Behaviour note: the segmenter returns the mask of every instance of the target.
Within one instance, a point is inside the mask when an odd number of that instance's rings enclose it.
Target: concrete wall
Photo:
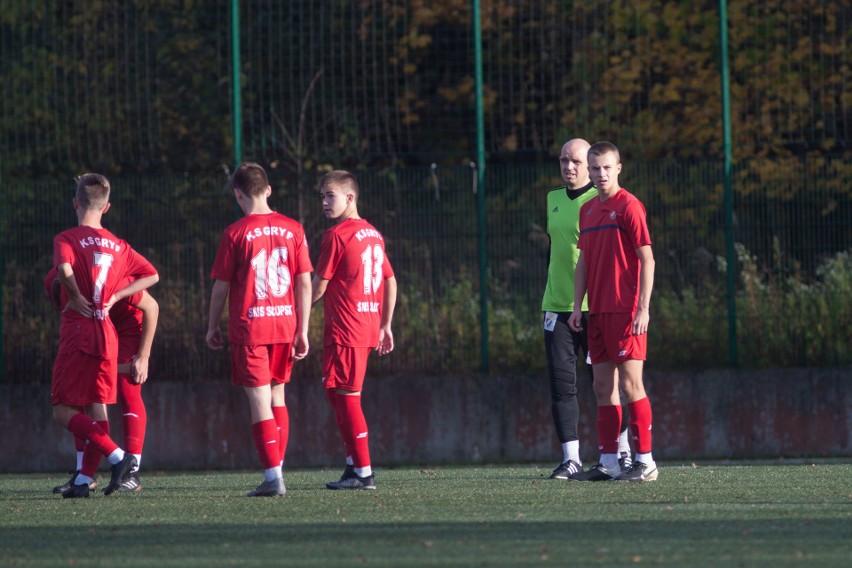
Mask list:
[[[735,372],[648,372],[645,381],[654,410],[654,455],[661,460],[770,458],[777,457],[852,456],[852,368]],[[556,463],[561,456],[551,420],[548,387],[545,376],[368,379],[364,405],[370,431],[373,465],[461,462],[470,463],[505,461]],[[143,467],[147,469],[205,469],[258,468],[244,395],[224,378],[198,382],[159,382],[154,379],[142,389],[149,415]],[[70,433],[52,423],[48,389],[0,386],[0,471],[61,471],[73,466],[74,449]],[[297,379],[286,388],[291,418],[291,433],[286,462],[292,467],[339,465],[343,458],[334,420],[318,380]],[[597,459],[594,396],[585,376],[581,382],[581,441],[584,460]],[[120,422],[117,408],[111,411],[114,438],[119,442]]]

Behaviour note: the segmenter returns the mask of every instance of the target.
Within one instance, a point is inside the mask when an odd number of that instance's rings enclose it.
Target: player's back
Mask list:
[[[62,232],[54,238],[54,262],[56,266],[67,263],[71,265],[77,286],[82,296],[92,303],[94,317],[88,318],[73,310],[63,310],[60,331],[60,352],[80,350],[95,356],[110,358],[115,356],[116,345],[115,331],[111,322],[104,314],[104,305],[119,289],[120,283],[131,274],[134,279],[157,274],[152,265],[140,255],[134,252],[126,242],[105,229],[81,225]]]
[[[288,343],[293,340],[296,327],[294,276],[312,270],[304,231],[300,223],[279,213],[273,213],[247,215],[231,225],[224,232],[211,275],[215,279],[229,282],[229,338],[231,342],[242,345]]]

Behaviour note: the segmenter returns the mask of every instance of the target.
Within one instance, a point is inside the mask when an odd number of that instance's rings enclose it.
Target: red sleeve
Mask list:
[[[64,263],[68,263],[73,265],[74,256],[74,252],[72,247],[65,236],[59,234],[54,240],[54,267]]]
[[[321,279],[331,280],[335,272],[345,250],[345,246],[338,234],[334,231],[329,230],[323,235],[316,273]]]
[[[651,245],[650,233],[647,226],[645,209],[640,201],[637,199],[630,202],[625,209],[624,216],[628,236],[634,249]]]
[[[297,258],[295,274],[309,273],[313,271],[313,266],[310,259],[307,238],[302,230],[301,235],[301,242],[297,244]]]
[[[235,265],[234,256],[234,247],[230,236],[226,231],[222,236],[214,263],[210,275],[213,279],[231,282],[234,278]]]

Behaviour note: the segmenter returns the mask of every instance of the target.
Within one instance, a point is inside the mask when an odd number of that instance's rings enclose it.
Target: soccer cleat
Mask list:
[[[286,488],[282,477],[279,477],[270,481],[265,481],[259,485],[256,489],[247,493],[246,496],[251,497],[262,497],[281,496],[286,494]]]
[[[617,478],[618,481],[633,481],[637,482],[652,481],[658,479],[658,470],[655,464],[650,465],[636,461],[629,470],[625,471],[619,476]]]
[[[103,492],[106,497],[116,491],[121,484],[128,479],[130,473],[137,465],[137,461],[134,455],[126,451],[124,458],[119,462],[111,466],[112,472],[110,482]]]
[[[552,479],[567,480],[573,475],[582,471],[582,468],[580,464],[572,460],[568,460],[559,464],[552,472],[549,478]]]
[[[628,471],[633,465],[633,461],[629,452],[620,452],[619,465],[623,473]]]
[[[55,494],[60,494],[69,489],[73,486],[77,476],[80,473],[78,469],[77,471],[73,472],[71,478],[67,482],[62,485],[54,487],[52,491]],[[97,482],[93,480],[93,481],[89,483],[89,489],[93,491],[97,486]]]
[[[354,469],[354,465],[350,464],[346,464],[345,468],[338,482],[341,482],[356,476]]]
[[[141,481],[138,471],[131,473],[129,477],[117,487],[115,491],[118,493],[125,493],[138,492],[142,490]]]
[[[353,477],[336,482],[332,482],[326,483],[327,488],[333,490],[375,490],[376,486],[374,476],[370,475],[366,477],[360,477],[353,473]]]
[[[80,485],[72,485],[67,489],[62,492],[62,498],[88,498],[90,494],[89,484],[82,484]]]
[[[569,478],[576,481],[609,481],[615,479],[621,475],[621,471],[619,467],[609,469],[598,463],[587,471],[577,473]]]

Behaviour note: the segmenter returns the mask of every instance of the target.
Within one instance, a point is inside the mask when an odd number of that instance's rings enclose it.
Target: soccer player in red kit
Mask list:
[[[59,281],[67,296],[67,302],[61,316],[59,350],[54,364],[51,388],[51,399],[54,420],[109,460],[112,470],[110,482],[104,490],[105,495],[111,494],[128,478],[136,463],[136,458],[119,447],[102,427],[107,421],[106,405],[116,403],[118,342],[116,331],[107,314],[117,302],[149,287],[158,281],[157,271],[145,258],[134,251],[128,244],[102,227],[101,218],[109,208],[110,183],[103,175],[88,173],[79,178],[73,205],[78,219],[78,226],[58,234],[54,239],[54,263]],[[61,494],[66,498],[89,497],[91,476],[80,474],[75,477],[74,484]]]
[[[272,210],[266,202],[272,191],[264,169],[256,163],[243,163],[235,171],[229,182],[235,198],[245,216],[228,227],[223,234],[211,274],[215,281],[212,291],[206,342],[211,349],[223,349],[224,343],[219,323],[227,299],[229,320],[228,335],[231,345],[232,383],[242,387],[247,396],[251,415],[253,440],[264,469],[264,481],[247,496],[278,496],[286,493],[282,470],[289,433],[289,416],[285,401],[285,384],[290,381],[293,361],[304,358],[309,351],[308,328],[310,311],[312,266],[308,252],[308,245],[302,225],[296,221]]]
[[[609,142],[598,142],[589,149],[588,158],[590,176],[598,191],[598,198],[585,203],[580,211],[580,254],[575,271],[575,306],[569,321],[571,329],[582,330],[582,314],[579,308],[584,295],[588,290],[588,341],[594,372],[594,388],[598,405],[598,439],[600,454],[599,463],[572,479],[590,481],[620,480],[631,481],[653,481],[659,475],[652,454],[652,410],[643,384],[642,371],[646,357],[649,308],[654,276],[654,261],[644,206],[637,198],[619,185],[618,178],[622,168],[618,148]],[[618,441],[621,418],[619,382],[625,394],[631,419],[630,428],[635,444],[636,457],[631,467],[622,472],[619,464]]]
[[[367,424],[361,407],[361,397],[369,353],[374,349],[382,356],[392,352],[394,345],[391,324],[396,301],[397,285],[391,265],[386,255],[383,237],[372,225],[358,215],[359,184],[353,174],[337,169],[324,175],[319,185],[325,215],[337,224],[323,234],[317,269],[313,281],[312,302],[316,302],[324,297],[324,336],[322,356],[323,382],[327,397],[335,413],[338,428],[347,453],[345,470],[339,481],[326,483],[329,489],[376,489],[370,461]]]
[[[159,313],[159,305],[147,291],[142,291],[115,304],[110,311],[109,315],[118,335],[118,400],[122,413],[122,419],[124,448],[136,458],[137,466],[132,469],[129,477],[118,486],[116,492],[133,492],[141,490],[140,470],[147,422],[147,413],[141,394],[141,386],[148,380],[148,366]],[[79,473],[93,478],[102,456],[90,448],[87,453],[85,441],[75,437],[75,445],[77,456],[76,470],[68,482],[53,489],[53,493],[62,493],[72,486]],[[54,268],[48,273],[44,285],[54,306],[60,313],[67,302],[67,295],[63,293]],[[100,426],[109,434],[109,423],[105,422]],[[97,483],[91,482],[88,486],[93,490]],[[131,284],[128,279],[123,285]]]

